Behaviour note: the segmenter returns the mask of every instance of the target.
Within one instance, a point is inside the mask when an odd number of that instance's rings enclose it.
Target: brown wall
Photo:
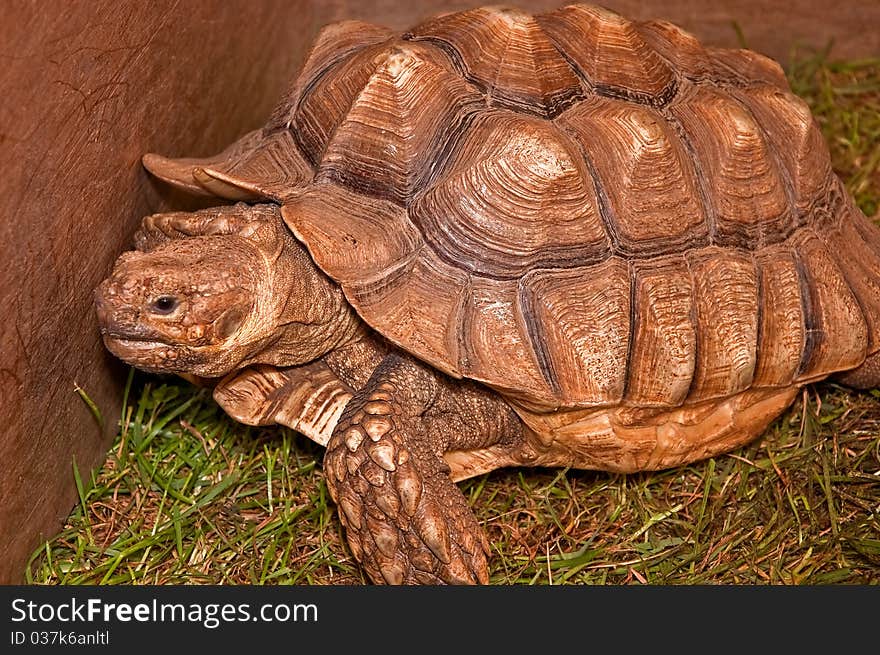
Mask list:
[[[85,481],[90,467],[102,461],[120,413],[120,390],[127,372],[107,355],[98,340],[90,292],[108,272],[118,252],[127,248],[138,217],[161,208],[162,201],[142,171],[138,160],[145,151],[210,154],[245,130],[257,127],[284,89],[316,27],[310,2],[187,1],[125,2],[102,0],[75,3],[5,2],[0,50],[0,168],[3,172],[0,193],[0,308],[0,520],[0,581],[20,580],[24,560],[42,536],[55,533],[76,500],[71,461],[79,463]],[[73,387],[77,384],[98,404],[107,422],[103,432]]]
[[[0,303],[3,319],[0,323],[0,583],[21,581],[24,560],[42,537],[54,534],[76,500],[71,467],[74,459],[87,481],[89,468],[101,462],[116,428],[125,369],[106,354],[97,337],[90,292],[107,273],[142,215],[165,208],[169,202],[143,174],[138,157],[148,150],[170,155],[205,155],[217,151],[236,136],[259,125],[289,81],[319,25],[341,18],[373,19],[401,30],[436,11],[461,9],[477,3],[457,0],[288,1],[205,0],[140,2],[104,0],[74,3],[33,3],[16,0],[4,4],[4,29],[0,38],[0,171]],[[860,33],[865,25],[880,25],[880,3],[837,2],[832,12],[806,0],[783,2],[743,0],[709,3],[674,0],[607,0],[606,5],[639,18],[658,16],[671,18],[713,45],[735,45],[734,17],[754,48],[785,61],[792,42],[800,41],[821,46],[834,36],[836,55],[849,57],[880,53],[880,32]],[[106,419],[103,431],[74,389],[77,384],[97,403]],[[558,6],[559,2],[521,0],[512,4],[536,11]]]

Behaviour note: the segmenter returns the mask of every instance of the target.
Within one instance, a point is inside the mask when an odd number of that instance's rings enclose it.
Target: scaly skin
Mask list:
[[[471,584],[488,582],[487,556],[489,548],[482,530],[462,494],[449,477],[450,469],[441,456],[448,450],[483,447],[506,441],[512,446],[522,440],[521,425],[513,412],[496,396],[471,384],[451,385],[429,369],[406,356],[392,352],[376,369],[365,386],[350,400],[330,440],[325,458],[328,487],[339,506],[350,547],[374,582],[393,584]]]

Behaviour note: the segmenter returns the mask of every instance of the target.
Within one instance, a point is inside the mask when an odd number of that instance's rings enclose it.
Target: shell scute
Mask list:
[[[697,165],[705,184],[714,222],[714,241],[720,245],[753,249],[782,240],[789,234],[795,223],[786,177],[782,172],[761,128],[749,110],[728,94],[706,87],[698,87],[692,96],[674,104],[669,110],[684,128]]]
[[[648,107],[613,99],[594,97],[561,115],[556,122],[581,143],[609,206],[605,217],[612,224],[617,247],[621,253],[645,256],[708,243],[709,227],[691,159],[683,144],[663,116]]]
[[[572,261],[602,261],[609,251],[610,243],[601,218],[592,181],[574,145],[551,123],[507,112],[490,112],[475,123],[464,138],[456,158],[438,180],[412,203],[409,213],[434,251],[472,273],[501,278],[519,277],[532,268],[540,266],[564,266]]]
[[[713,247],[688,253],[687,258],[693,283],[697,341],[696,346],[697,357],[694,376],[688,398],[693,401],[729,396],[748,388],[752,382],[756,363],[758,303],[758,290],[756,269],[751,258],[746,255]]]
[[[674,94],[677,86],[675,73],[657,52],[640,35],[634,23],[614,12],[600,7],[585,5],[569,5],[558,10],[537,16],[537,21],[560,51],[564,53],[592,88],[597,92],[656,105],[666,104]]]
[[[640,406],[679,406],[688,394],[695,370],[696,332],[692,283],[684,256],[674,256],[637,262],[634,267],[633,318],[633,331],[629,365],[629,381],[626,394],[627,401]]]
[[[548,117],[553,116],[583,95],[584,91],[576,74],[544,33],[535,18],[519,10],[499,7],[485,7],[441,16],[411,30],[404,38],[415,40],[426,40],[436,44],[444,50],[464,76],[482,89],[491,99],[490,104]]]
[[[318,180],[334,180],[370,195],[389,198],[401,204],[406,203],[429,175],[438,150],[482,103],[482,96],[461,78],[433,61],[429,54],[410,44],[402,43],[390,47],[372,60],[375,68],[336,127],[319,163]]]
[[[279,200],[286,221],[322,270],[337,282],[365,321],[393,342],[451,375],[471,377],[536,408],[623,406],[649,410],[710,401],[749,389],[793,386],[855,365],[880,345],[880,242],[832,172],[827,146],[805,103],[792,94],[778,65],[753,52],[704,47],[694,36],[665,21],[633,22],[603,8],[575,4],[538,16],[496,7],[446,14],[397,37],[385,30],[351,22],[325,30],[315,44],[299,79],[268,125],[213,159],[149,160],[159,176],[188,190],[207,190],[225,198]],[[854,256],[839,262],[835,252],[851,246]]]
[[[460,333],[463,337],[460,364],[461,373],[473,379],[484,381],[515,398],[552,404],[556,402],[554,390],[542,372],[540,354],[535,350],[529,330],[528,318],[523,311],[517,280],[498,280],[472,276],[462,320]]]
[[[793,240],[797,246],[799,270],[804,279],[807,340],[802,356],[797,376],[799,382],[819,379],[835,371],[851,369],[858,365],[865,359],[868,343],[868,327],[859,302],[831,252],[819,238],[809,229],[799,230]]]
[[[544,374],[562,404],[605,405],[620,403],[626,385],[631,316],[630,297],[630,276],[628,264],[619,258],[613,258],[592,267],[560,271],[550,270],[533,270],[521,279],[523,310],[533,325],[532,341],[541,361]]]
[[[270,130],[286,125],[291,119],[301,97],[324,75],[330,71],[345,58],[362,49],[385,41],[393,35],[388,28],[355,20],[350,20],[333,23],[322,28],[317,35],[311,47],[301,70],[294,83],[277,107],[267,125]]]

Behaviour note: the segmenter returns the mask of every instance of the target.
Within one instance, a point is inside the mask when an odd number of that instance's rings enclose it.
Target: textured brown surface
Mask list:
[[[125,370],[109,357],[98,340],[91,297],[93,286],[105,276],[117,254],[128,247],[139,217],[164,205],[140,168],[140,156],[147,150],[208,154],[265,120],[312,37],[314,16],[309,2],[262,3],[205,1],[181,3],[7,3],[4,7],[4,28],[0,49],[0,83],[4,97],[0,107],[0,160],[3,170],[0,235],[2,245],[0,303],[5,307],[0,339],[0,536],[0,582],[19,581],[25,559],[41,535],[53,534],[76,500],[71,461],[77,461],[86,480],[89,467],[101,461],[116,424]],[[103,433],[74,389],[76,383],[99,405],[107,423]]]
[[[85,467],[99,461],[115,422],[124,369],[113,364],[98,343],[90,299],[92,287],[107,272],[115,255],[125,247],[139,217],[164,205],[140,172],[138,157],[149,149],[171,154],[210,154],[247,129],[260,125],[321,24],[341,18],[360,18],[403,29],[438,11],[461,9],[474,3],[418,0],[402,4],[386,0],[367,3],[339,0],[332,2],[160,2],[150,4],[98,2],[73,6],[13,2],[4,8],[4,20],[14,29],[4,30],[0,47],[4,100],[0,108],[0,158],[4,173],[0,302],[8,309],[0,331],[0,421],[4,425],[0,443],[0,581],[19,580],[22,561],[41,534],[52,532],[75,500],[70,458]],[[794,40],[821,46],[834,36],[837,56],[877,54],[880,34],[863,28],[880,22],[880,4],[855,2],[827,4],[802,0],[786,3],[733,0],[708,7],[702,2],[610,2],[606,5],[638,18],[671,18],[712,45],[736,45],[730,21],[736,18],[754,48],[784,60]],[[76,382],[101,406],[107,425],[103,438],[85,404],[72,390]],[[489,301],[498,291],[474,288],[473,305]],[[518,3],[537,12],[558,6],[559,2]],[[493,361],[503,358],[488,350],[482,355]],[[548,103],[560,95],[551,88]]]
[[[875,342],[878,228],[869,226],[832,171],[816,122],[792,94],[780,65],[755,52],[709,46],[669,23],[635,21],[592,5],[573,5],[538,14],[493,6],[438,16],[394,36],[353,21],[322,30],[298,80],[266,125],[214,157],[178,160],[152,155],[144,163],[160,178],[189,190],[200,187],[223,198],[277,201],[284,221],[313,257],[289,276],[285,248],[267,248],[272,266],[254,265],[262,279],[240,303],[243,329],[223,330],[223,342],[202,345],[203,303],[221,295],[227,281],[201,284],[172,240],[147,257],[124,254],[99,301],[106,344],[119,357],[149,370],[217,375],[260,362],[293,368],[289,373],[246,369],[218,390],[225,408],[251,422],[335,422],[337,405],[313,391],[315,378],[300,351],[339,353],[365,338],[360,329],[347,341],[311,345],[295,326],[333,323],[291,280],[323,272],[337,284],[363,321],[400,349],[362,373],[363,384],[339,377],[354,392],[327,442],[324,472],[354,554],[376,583],[486,582],[485,559],[476,544],[479,530],[453,478],[513,463],[629,472],[673,466],[729,451],[760,435],[807,383],[860,365]],[[868,258],[863,267],[840,266],[841,233],[862,228],[856,245]],[[470,408],[465,396],[474,383],[436,375],[433,369],[479,381],[499,392]],[[237,249],[223,247],[217,267],[244,285]],[[174,293],[152,288],[158,261],[169,261]],[[207,236],[181,240],[180,251],[210,249]],[[252,350],[237,366],[225,356],[245,344]],[[495,429],[500,410],[519,416],[504,430]],[[272,304],[301,317],[282,321]],[[248,213],[249,204],[224,209]]]
[[[834,255],[841,247],[831,230],[862,218],[831,171],[828,150],[811,115],[790,91],[780,65],[754,52],[703,46],[691,35],[660,21],[639,22],[591,5],[572,5],[535,16],[515,9],[481,8],[436,17],[395,37],[351,22],[322,32],[299,80],[264,130],[206,161],[150,159],[150,169],[189,188],[195,179],[224,197],[237,197],[236,186],[282,203],[282,216],[325,273],[338,282],[361,317],[386,338],[446,373],[480,380],[528,407],[609,407],[624,401],[634,407],[673,406],[729,397],[751,388],[797,385],[860,364],[869,346],[868,325],[877,325],[868,274],[841,270]],[[767,322],[781,298],[801,307],[797,323]],[[667,375],[680,377],[670,389],[651,388],[658,362],[672,361]],[[858,240],[870,263],[879,259],[867,241]],[[631,301],[644,284],[652,285],[639,304]]]

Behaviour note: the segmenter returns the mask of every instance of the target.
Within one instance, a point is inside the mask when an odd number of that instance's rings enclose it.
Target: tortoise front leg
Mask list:
[[[148,252],[170,240],[191,237],[238,234],[247,237],[269,222],[279,223],[280,219],[279,208],[271,204],[250,205],[243,203],[230,206],[219,206],[191,212],[174,212],[155,214],[144,217],[134,239],[136,249],[143,252]]]
[[[394,584],[488,583],[487,541],[463,494],[449,477],[450,470],[442,456],[445,451],[485,447],[504,442],[513,444],[522,439],[521,426],[515,414],[497,396],[468,383],[449,384],[430,369],[400,354],[391,354],[377,368],[367,384],[349,402],[329,442],[324,464],[328,488],[341,510],[340,514],[351,549],[374,582]]]

